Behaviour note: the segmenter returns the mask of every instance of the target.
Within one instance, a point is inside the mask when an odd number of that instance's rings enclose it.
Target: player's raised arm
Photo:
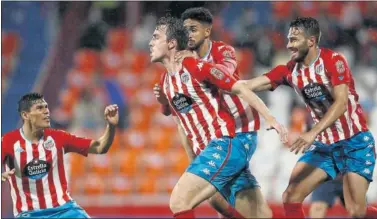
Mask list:
[[[96,154],[102,154],[107,153],[107,152],[112,144],[115,135],[116,125],[117,125],[119,121],[119,117],[118,106],[116,105],[110,105],[106,107],[104,112],[104,116],[108,123],[105,130],[103,135],[97,140],[90,142],[89,153]]]
[[[258,96],[247,87],[245,82],[241,81],[237,81],[234,77],[222,71],[213,65],[209,63],[202,62],[190,57],[183,60],[183,66],[188,69],[192,73],[194,77],[201,81],[208,81],[215,85],[219,88],[224,90],[229,91],[239,96],[243,99],[261,115],[271,127],[273,127],[279,134],[282,142],[287,143],[287,132],[286,128],[281,125],[276,121],[275,117],[271,115],[268,108]]]

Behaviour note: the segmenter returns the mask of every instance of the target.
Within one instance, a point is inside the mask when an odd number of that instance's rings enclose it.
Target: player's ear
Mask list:
[[[316,41],[316,40],[315,36],[310,36],[308,39],[308,45],[309,47],[313,47],[315,45]]]
[[[209,25],[205,28],[205,37],[207,38],[211,35],[211,31],[212,27],[213,26]]]
[[[28,120],[29,118],[29,116],[27,112],[26,111],[22,111],[21,114],[22,119],[24,120]]]
[[[168,49],[170,50],[176,47],[177,45],[177,41],[174,39],[170,40],[168,42]]]

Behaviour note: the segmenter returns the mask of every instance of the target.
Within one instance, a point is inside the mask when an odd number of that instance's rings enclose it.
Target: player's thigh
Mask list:
[[[369,181],[362,176],[361,176],[356,173],[353,173],[349,172],[351,173],[346,173],[343,177],[343,192],[345,204],[348,211],[352,214],[358,215],[362,215],[365,210],[367,205],[366,200],[366,195],[369,185]]]
[[[327,203],[323,201],[315,201],[310,204],[309,214],[310,218],[325,218],[327,213],[327,211],[329,207],[328,203]]]
[[[229,206],[230,204],[228,202],[220,192],[217,192],[208,200],[211,206],[219,213],[223,215],[227,215]]]
[[[173,211],[180,211],[190,209],[195,207],[202,202],[215,194],[217,190],[210,182],[203,178],[194,174],[189,172],[185,172],[178,181],[173,190],[171,196],[170,202],[170,206]]]
[[[240,191],[236,193],[235,207],[241,214],[247,218],[271,218],[272,216],[272,212],[267,203],[261,191],[260,187],[253,187],[255,188],[245,189]]]
[[[307,163],[303,162],[298,162],[295,166],[292,172],[290,179],[289,184],[287,188],[283,194],[283,203],[298,202],[302,202],[317,186],[328,178],[328,174],[322,169]]]

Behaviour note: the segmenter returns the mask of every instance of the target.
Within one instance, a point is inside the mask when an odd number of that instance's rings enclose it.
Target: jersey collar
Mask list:
[[[206,54],[202,59],[203,61],[207,61],[211,52],[212,48],[212,41],[209,41],[209,48]]]

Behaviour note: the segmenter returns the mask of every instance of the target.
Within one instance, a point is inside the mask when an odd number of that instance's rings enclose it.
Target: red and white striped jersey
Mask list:
[[[334,86],[342,84],[347,84],[349,88],[348,97],[348,104],[347,111],[328,128],[321,133],[316,139],[326,144],[331,144],[351,137],[360,132],[368,131],[366,121],[363,115],[363,111],[359,103],[359,97],[356,92],[353,77],[345,59],[343,56],[329,49],[321,48],[318,58],[308,67],[303,66],[299,63],[291,61],[286,65],[281,65],[264,74],[269,78],[274,89],[280,85],[286,85],[292,87],[303,99],[315,123],[318,123],[333,103],[334,99],[332,94]]]
[[[260,129],[260,116],[258,112],[254,109],[245,101],[236,95],[233,95],[228,93],[224,93],[223,97],[225,102],[232,114],[235,120],[236,128],[236,133],[256,131]],[[232,63],[233,65],[237,66],[237,64],[234,47],[228,45],[221,41],[211,41],[210,47],[210,51],[207,55],[202,58],[202,60],[216,64],[223,64],[226,62]],[[233,74],[234,78],[239,79],[239,72],[237,67]]]
[[[170,109],[173,115],[178,117],[180,124],[184,130],[187,137],[191,142],[195,153],[199,154],[212,139],[224,136],[228,136],[233,137],[235,133],[234,126],[234,119],[227,108],[222,101],[221,97],[221,93],[218,88],[230,91],[236,80],[231,76],[219,70],[209,63],[200,61],[190,57],[184,59],[182,63],[182,70],[173,74],[169,73],[165,73],[162,78],[162,82],[161,86],[169,101]]]
[[[5,162],[6,172],[14,168],[17,171],[11,176],[9,181],[11,188],[11,195],[13,202],[13,211],[15,216],[22,212],[27,211],[57,207],[64,204],[72,199],[68,191],[67,178],[66,179],[63,155],[69,152],[75,152],[87,157],[91,139],[80,138],[63,131],[51,129],[44,129],[44,137],[40,140],[38,144],[33,144],[24,137],[21,128],[5,134],[2,138],[1,149],[2,147],[2,163]]]

